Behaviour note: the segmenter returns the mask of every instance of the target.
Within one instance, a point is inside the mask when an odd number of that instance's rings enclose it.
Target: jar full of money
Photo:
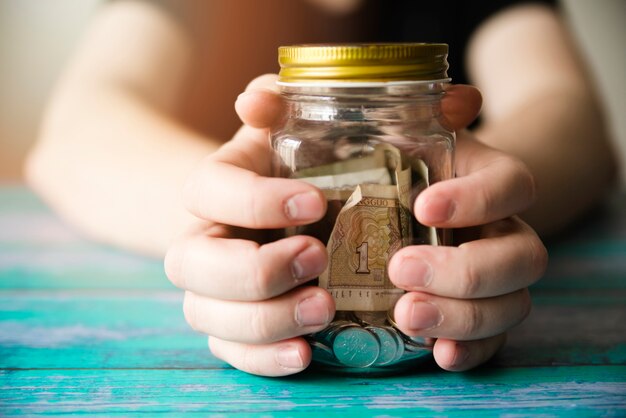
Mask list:
[[[335,370],[351,372],[395,372],[419,363],[432,355],[433,339],[412,338],[402,333],[395,325],[392,310],[404,291],[392,285],[386,268],[392,255],[402,247],[413,245],[448,245],[451,232],[421,225],[412,214],[416,196],[429,185],[453,177],[454,132],[447,127],[441,113],[441,101],[448,79],[447,44],[404,43],[398,44],[296,45],[280,47],[278,52],[280,68],[278,84],[286,103],[286,113],[281,124],[272,130],[270,140],[274,152],[273,175],[280,177],[299,179],[320,188],[329,202],[324,218],[313,224],[286,229],[285,235],[306,234],[320,239],[327,247],[329,261],[327,269],[318,277],[318,284],[333,296],[336,306],[336,317],[327,329],[307,337],[312,347],[314,361]]]

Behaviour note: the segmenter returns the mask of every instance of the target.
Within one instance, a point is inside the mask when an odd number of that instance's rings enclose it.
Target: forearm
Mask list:
[[[123,247],[162,256],[172,236],[178,233],[190,219],[180,204],[179,193],[188,171],[203,156],[217,148],[219,141],[208,139],[179,123],[185,105],[190,69],[195,67],[194,39],[178,21],[149,2],[116,1],[106,3],[97,15],[65,71],[48,104],[39,139],[27,162],[26,173],[29,183],[63,217],[93,238]]]
[[[215,149],[219,145],[185,128],[126,91],[103,86],[96,91],[87,91],[57,99],[49,110],[38,145],[31,153],[26,170],[29,183],[58,213],[91,237],[108,243],[154,255],[162,255],[174,235],[180,232],[191,219],[181,205],[179,194],[188,171],[198,160]]]
[[[483,93],[484,101],[482,124],[476,133],[478,138],[490,145],[518,157],[526,163],[536,178],[538,199],[536,204],[524,215],[525,219],[543,235],[557,231],[598,201],[610,186],[614,176],[616,163],[612,154],[601,110],[588,75],[560,17],[551,9],[539,6],[520,6],[503,12],[495,16],[481,28],[471,41],[468,62],[473,80]]]
[[[523,214],[523,218],[544,236],[562,229],[603,197],[615,180],[616,163],[610,147],[601,113],[594,100],[587,95],[564,91],[546,91],[545,96],[538,96],[509,116],[485,123],[475,132],[478,138],[490,145],[516,156],[526,163],[536,178],[538,200],[533,207]]]

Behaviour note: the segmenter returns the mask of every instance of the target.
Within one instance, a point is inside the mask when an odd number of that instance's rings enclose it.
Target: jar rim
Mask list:
[[[298,81],[284,81],[279,79],[276,83],[278,86],[291,87],[308,87],[337,88],[356,88],[379,87],[405,86],[444,83],[450,83],[452,78],[441,78],[443,79],[429,80],[395,80],[369,81],[329,80],[320,80]]]
[[[447,63],[448,45],[440,43],[366,43],[362,44],[304,44],[278,47],[278,59],[280,67],[279,79],[284,82],[323,81],[366,81],[370,82],[387,81],[421,81],[447,78],[448,62]]]

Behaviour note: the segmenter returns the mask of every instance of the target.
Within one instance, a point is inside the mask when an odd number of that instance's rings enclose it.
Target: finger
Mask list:
[[[200,295],[220,299],[246,301],[254,301],[265,300],[281,294],[321,274],[325,268],[327,261],[327,253],[324,245],[316,239],[306,236],[296,236],[261,245],[248,240],[213,238],[199,233],[174,241],[165,258],[165,271],[171,282],[178,287]]]
[[[492,358],[496,353],[506,342],[506,333],[496,335],[496,336],[478,340],[462,342],[446,339],[437,339],[433,351],[434,358],[438,365],[442,368],[449,371],[465,371],[471,369],[480,365]]]
[[[278,122],[285,113],[285,103],[281,97],[275,92],[265,89],[257,89],[255,90],[249,90],[239,95],[235,103],[235,109],[243,123],[256,128],[267,128],[272,126]]]
[[[534,177],[524,163],[513,157],[490,148],[472,139],[460,135],[457,148],[457,178],[437,183],[427,188],[417,197],[414,208],[416,217],[421,223],[432,226],[446,228],[468,227],[488,223],[520,213],[529,208],[536,198],[536,189]]]
[[[420,292],[408,292],[400,298],[395,306],[394,313],[395,320],[401,331],[410,336],[420,336],[438,338],[446,338],[463,341],[481,339],[497,335],[520,323],[530,312],[530,299],[528,290],[524,289],[506,295],[490,298],[470,300],[464,300],[444,298]]]
[[[214,355],[238,369],[248,373],[264,376],[284,376],[301,372],[311,363],[311,349],[303,338],[295,338],[265,345],[242,344],[223,340],[213,337],[209,337],[209,348]]]
[[[476,118],[480,111],[482,104],[482,95],[478,89],[469,85],[450,85],[446,90],[441,102],[441,108],[445,119],[449,127],[453,130],[458,130],[466,128]]]
[[[235,108],[240,118],[245,124],[258,128],[266,128],[275,124],[284,113],[284,102],[278,93],[279,91],[276,83],[278,76],[275,74],[265,74],[255,79],[247,86],[245,91],[239,95],[235,103]]]
[[[544,274],[548,258],[547,251],[535,232],[527,225],[517,218],[510,218],[483,226],[481,239],[463,243],[459,247],[443,246],[413,246],[403,248],[394,255],[390,261],[388,269],[390,278],[396,286],[408,291],[419,291],[452,298],[469,299],[491,297],[506,294],[529,286],[534,283]],[[498,262],[493,262],[496,253]]]
[[[332,319],[334,314],[334,303],[329,293],[316,286],[299,287],[276,298],[260,302],[250,302],[228,301],[201,296],[186,291],[183,307],[186,320],[193,329],[221,339],[237,342],[255,344],[266,344],[318,331],[326,327]]]
[[[246,87],[246,91],[261,89],[271,90],[278,93],[279,89],[276,83],[278,80],[278,74],[272,73],[268,73],[257,77],[250,82]]]
[[[310,223],[320,219],[326,211],[326,200],[320,190],[307,183],[288,179],[264,177],[246,169],[217,161],[213,161],[199,166],[186,184],[183,193],[184,200],[188,210],[197,217],[219,223],[249,228],[280,228],[292,225],[301,225]],[[215,200],[218,195],[219,201]]]

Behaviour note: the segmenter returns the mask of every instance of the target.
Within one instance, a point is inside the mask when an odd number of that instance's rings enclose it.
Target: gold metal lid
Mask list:
[[[377,44],[320,44],[281,46],[278,50],[278,59],[280,66],[279,81],[287,83],[316,82],[347,82],[435,80],[446,79],[448,66],[447,58],[448,44],[420,43],[381,43]]]

